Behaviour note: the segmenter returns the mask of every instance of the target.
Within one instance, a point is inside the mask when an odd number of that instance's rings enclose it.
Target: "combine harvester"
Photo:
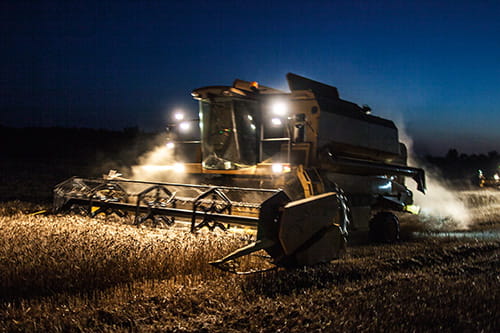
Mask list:
[[[405,187],[404,178],[409,177],[416,181],[418,190],[425,192],[425,175],[422,169],[406,166],[406,147],[399,142],[397,129],[392,121],[371,115],[370,109],[341,99],[336,88],[290,73],[287,77],[290,93],[259,85],[255,82],[236,80],[232,86],[211,86],[193,90],[192,95],[199,103],[199,119],[183,119],[179,114],[178,122],[170,126],[167,145],[182,164],[178,163],[167,168],[168,183],[110,178],[98,179],[70,178],[54,188],[54,211],[60,211],[78,207],[87,211],[93,216],[100,213],[124,215],[134,211],[136,225],[151,221],[153,225],[162,224],[171,225],[180,221],[189,221],[192,233],[202,228],[226,230],[229,225],[257,228],[256,241],[211,264],[230,271],[235,259],[260,250],[265,250],[277,266],[309,265],[338,258],[350,231],[368,231],[374,241],[394,242],[399,238],[399,221],[394,211],[408,211],[412,203],[412,192]],[[189,127],[199,129],[198,138],[193,140],[192,134],[185,133]]]

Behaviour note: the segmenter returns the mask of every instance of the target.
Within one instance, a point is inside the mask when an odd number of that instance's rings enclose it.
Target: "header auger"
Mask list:
[[[226,230],[229,225],[255,228],[257,235],[254,242],[210,264],[222,269],[235,271],[233,263],[237,258],[265,249],[277,266],[309,265],[336,259],[344,248],[348,232],[369,231],[374,240],[391,242],[399,239],[399,222],[393,211],[407,211],[412,204],[412,194],[404,184],[406,176],[412,178],[420,191],[425,192],[425,175],[422,169],[406,166],[406,147],[399,142],[397,129],[392,121],[371,115],[371,109],[341,99],[336,88],[292,74],[287,74],[291,93],[236,79],[232,86],[213,86],[196,89],[191,93],[199,103],[199,119],[186,119],[179,115],[175,123],[168,126],[168,146],[178,165],[182,161],[182,172],[170,166],[162,177],[169,182],[156,182],[110,178],[104,179],[71,178],[55,187],[54,208],[58,211],[77,206],[93,215],[115,213],[120,216],[132,211],[135,224],[170,225],[189,222],[192,233],[202,228]]]

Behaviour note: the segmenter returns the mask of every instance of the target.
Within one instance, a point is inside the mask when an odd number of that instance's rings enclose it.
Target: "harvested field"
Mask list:
[[[95,147],[89,147],[88,155],[75,154],[70,148],[45,156],[42,143],[39,155],[33,156],[33,149],[16,149],[0,165],[0,331],[5,332],[165,332],[302,332],[317,331],[462,332],[500,332],[500,191],[474,188],[457,192],[457,198],[466,205],[472,218],[467,229],[458,230],[449,220],[429,215],[403,217],[402,240],[393,246],[350,241],[345,258],[327,264],[292,270],[279,270],[248,276],[237,276],[214,269],[206,262],[219,257],[248,242],[248,236],[222,233],[193,235],[170,229],[137,228],[120,219],[91,218],[75,215],[46,216],[29,214],[50,207],[52,187],[72,175],[97,176],[108,170],[109,161],[119,161],[110,152],[118,149],[115,141],[105,153],[94,155]],[[14,156],[24,152],[26,156]]]
[[[279,270],[248,276],[236,276],[213,269],[206,263],[248,242],[248,237],[223,233],[196,235],[165,229],[136,228],[117,220],[92,219],[76,215],[60,216],[28,215],[42,207],[32,204],[12,202],[2,204],[0,210],[0,272],[2,276],[0,290],[1,331],[203,331],[207,332],[274,331],[474,331],[495,332],[500,329],[500,243],[499,237],[478,237],[482,232],[499,233],[500,212],[496,209],[500,192],[488,191],[461,192],[461,197],[475,213],[471,231],[462,231],[459,237],[443,236],[443,227],[433,228],[429,217],[419,225],[419,234],[414,234],[416,219],[405,219],[401,224],[406,238],[396,245],[379,245],[357,244],[349,247],[345,258],[327,264],[287,271]]]

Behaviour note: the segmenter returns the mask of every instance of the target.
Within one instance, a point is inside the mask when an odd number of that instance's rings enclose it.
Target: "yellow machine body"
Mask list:
[[[235,259],[259,250],[267,250],[276,265],[309,265],[337,258],[343,248],[349,231],[374,229],[384,237],[394,237],[399,227],[391,214],[374,215],[378,211],[396,210],[403,211],[412,204],[412,194],[404,184],[405,177],[414,178],[420,191],[425,192],[425,179],[424,170],[406,165],[406,147],[399,141],[397,128],[392,121],[371,115],[371,109],[341,99],[336,88],[291,73],[287,75],[290,93],[241,80],[235,80],[232,86],[213,86],[196,89],[191,94],[199,103],[199,118],[186,120],[198,126],[184,126],[184,120],[169,125],[167,146],[174,147],[174,155],[178,163],[182,163],[182,172],[175,172],[176,167],[168,168],[164,176],[169,182],[159,183],[131,180],[93,180],[73,178],[56,186],[54,204],[56,210],[77,205],[87,205],[90,213],[135,211],[137,225],[146,221],[174,223],[176,218],[190,219],[192,232],[204,227],[225,229],[225,223],[257,227],[257,241],[213,263],[217,267],[225,269]],[[190,127],[199,130],[188,134],[183,130]]]

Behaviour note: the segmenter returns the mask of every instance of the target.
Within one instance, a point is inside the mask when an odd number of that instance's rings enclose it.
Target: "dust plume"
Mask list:
[[[403,125],[398,125],[400,136],[400,140],[406,145],[408,152],[408,165],[419,167],[424,169],[426,173],[426,178],[427,190],[425,195],[416,190],[416,185],[412,182],[408,181],[407,186],[411,188],[414,195],[414,200],[415,204],[421,207],[420,220],[433,229],[458,230],[468,229],[471,222],[471,215],[467,207],[459,198],[458,193],[449,187],[442,178],[437,170],[425,165],[416,157],[413,151],[413,141],[407,134]]]
[[[137,165],[131,166],[128,176],[128,178],[136,180],[170,182],[177,182],[182,181],[184,175],[183,164],[174,157],[174,149],[164,142],[157,145],[157,146],[140,157]]]

